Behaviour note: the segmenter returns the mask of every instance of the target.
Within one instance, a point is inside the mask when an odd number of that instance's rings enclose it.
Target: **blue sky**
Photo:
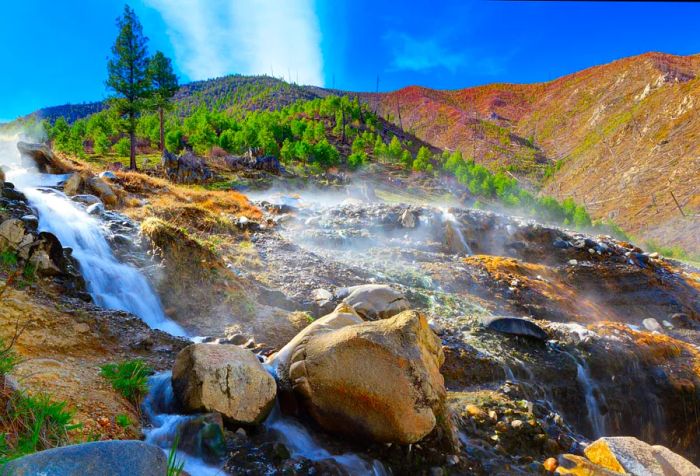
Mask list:
[[[182,82],[230,73],[265,73],[310,83],[352,90],[375,90],[378,75],[380,90],[389,90],[412,84],[441,88],[458,88],[493,82],[541,82],[597,64],[649,51],[688,54],[700,53],[700,3],[643,3],[463,1],[274,0],[134,0],[130,2],[141,19],[152,51],[161,50],[172,57]],[[123,1],[103,0],[15,0],[3,6],[4,20],[0,24],[0,120],[12,119],[43,106],[97,100],[105,98],[106,59],[116,34],[115,19],[123,9]]]

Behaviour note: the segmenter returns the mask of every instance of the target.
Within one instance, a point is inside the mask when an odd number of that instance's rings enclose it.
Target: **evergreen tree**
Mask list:
[[[165,56],[162,52],[158,51],[149,61],[148,70],[152,85],[153,90],[152,105],[159,115],[160,123],[160,139],[159,146],[162,153],[164,150],[164,110],[170,107],[170,101],[179,88],[178,80],[172,68],[171,60]]]
[[[112,49],[113,56],[108,62],[108,78],[106,86],[115,93],[111,99],[111,103],[119,115],[125,119],[124,129],[129,134],[130,148],[130,168],[136,171],[136,143],[135,136],[138,116],[145,107],[147,101],[151,95],[151,83],[148,72],[147,38],[143,34],[142,27],[133,9],[125,5],[123,16],[117,19],[119,33]]]

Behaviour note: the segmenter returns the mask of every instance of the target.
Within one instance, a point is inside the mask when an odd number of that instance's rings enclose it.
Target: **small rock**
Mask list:
[[[663,330],[661,326],[657,320],[653,318],[647,318],[642,321],[642,326],[643,324],[644,328],[651,332],[660,332]]]
[[[568,262],[568,264],[574,266],[578,264],[578,261],[575,259],[570,259]]]
[[[99,177],[104,179],[115,180],[118,178],[114,172],[110,171],[104,171],[99,174]]]
[[[514,430],[518,430],[522,428],[524,424],[522,420],[520,420],[516,419],[511,422],[511,426]]]
[[[104,206],[100,201],[99,203],[95,203],[87,207],[86,212],[90,215],[101,215],[105,210]]]

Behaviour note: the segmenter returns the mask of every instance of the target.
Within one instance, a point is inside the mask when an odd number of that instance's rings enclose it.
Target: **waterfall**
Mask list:
[[[473,253],[462,232],[459,221],[456,218],[448,209],[441,209],[442,213],[443,222],[445,222],[449,230],[450,230],[455,234],[459,241],[463,252],[468,255],[472,255]]]
[[[39,230],[50,232],[56,236],[64,247],[70,247],[86,283],[88,291],[96,304],[104,308],[127,311],[139,317],[152,328],[159,329],[174,335],[185,336],[186,332],[164,314],[160,300],[147,280],[137,269],[116,259],[104,235],[98,220],[87,213],[84,208],[53,188],[64,180],[66,176],[58,175],[40,174],[27,168],[23,168],[18,153],[9,156],[7,141],[0,141],[4,143],[4,147],[0,148],[0,163],[8,167],[7,176],[27,198],[32,208],[36,210],[39,220]]]
[[[605,419],[600,410],[600,405],[597,394],[601,393],[595,381],[591,377],[588,367],[584,361],[579,359],[569,352],[561,351],[572,359],[576,365],[577,369],[577,380],[583,391],[587,410],[587,416],[593,432],[593,438],[598,438],[605,435],[606,431]]]
[[[593,431],[593,438],[604,436],[605,432],[605,422],[600,410],[598,401],[596,396],[597,386],[591,378],[587,366],[583,363],[577,361],[577,379],[580,385],[583,387],[589,420]]]

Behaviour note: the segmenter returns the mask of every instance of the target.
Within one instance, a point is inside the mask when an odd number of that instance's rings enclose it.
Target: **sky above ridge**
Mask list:
[[[160,50],[172,58],[181,82],[214,77],[232,73],[273,75],[294,82],[358,91],[392,90],[414,84],[437,88],[459,88],[494,82],[536,82],[549,80],[594,65],[650,51],[683,54],[700,53],[700,4],[694,3],[468,1],[286,0],[133,0],[129,2],[141,20],[152,52]],[[105,99],[106,61],[116,34],[115,18],[123,11],[123,0],[10,0],[3,5],[3,20],[0,25],[0,122],[10,120],[45,106]]]

